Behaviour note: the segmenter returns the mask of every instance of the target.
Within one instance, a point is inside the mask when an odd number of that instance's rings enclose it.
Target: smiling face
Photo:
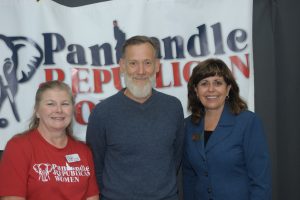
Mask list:
[[[140,44],[132,45],[126,47],[126,51],[124,57],[120,60],[120,64],[121,70],[125,76],[125,81],[127,89],[128,89],[129,97],[136,98],[146,98],[151,95],[152,88],[155,84],[155,80],[156,74],[159,70],[159,61],[155,55],[155,51],[151,44],[147,43]]]
[[[231,86],[227,84],[222,76],[214,75],[216,76],[211,76],[203,79],[199,82],[195,88],[195,91],[199,99],[203,105],[206,111],[213,111],[211,110],[223,112],[222,111],[225,103],[226,97],[229,93]]]
[[[36,109],[36,115],[38,119],[39,117],[39,122],[38,129],[45,133],[49,133],[56,132],[58,133],[65,132],[66,127],[71,123],[73,112],[73,108],[72,101],[69,94],[64,90],[57,88],[52,89],[48,89],[41,95],[41,99]]]

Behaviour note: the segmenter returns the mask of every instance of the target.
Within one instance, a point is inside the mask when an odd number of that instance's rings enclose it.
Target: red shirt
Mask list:
[[[66,147],[61,149],[55,147],[48,143],[40,134],[36,129],[28,133],[13,137],[7,144],[0,163],[0,196],[17,196],[24,197],[28,200],[58,200],[62,199],[81,200],[100,194],[98,188],[96,181],[92,156],[90,149],[83,143],[75,140],[69,137]]]

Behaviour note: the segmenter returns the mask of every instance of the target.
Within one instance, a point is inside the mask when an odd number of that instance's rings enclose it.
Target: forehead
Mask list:
[[[70,100],[71,98],[68,92],[65,90],[58,88],[54,88],[52,89],[48,89],[43,92],[41,96],[41,100],[56,100],[54,99],[63,100]]]
[[[140,44],[130,45],[126,47],[125,55],[125,59],[138,59],[136,60],[143,59],[151,59],[155,57],[155,51],[153,46],[149,43],[144,43]]]
[[[211,76],[205,77],[204,78],[199,81],[209,81],[220,80],[224,80],[224,77],[219,75],[215,75]]]

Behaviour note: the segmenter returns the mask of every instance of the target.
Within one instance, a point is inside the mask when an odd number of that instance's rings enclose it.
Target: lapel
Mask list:
[[[194,148],[197,149],[197,150],[203,158],[205,158],[204,145],[204,136],[203,132],[204,128],[204,122],[202,119],[198,125],[193,124],[192,127],[193,127],[192,132],[192,136],[191,134],[192,140],[192,145],[194,145]],[[192,123],[191,121],[190,123]]]
[[[209,139],[206,145],[205,152],[207,152],[220,142],[221,142],[226,138],[232,133],[232,129],[234,125],[235,119],[235,115],[231,113],[229,106],[230,105],[225,104],[224,107],[224,108],[217,126],[214,132]]]

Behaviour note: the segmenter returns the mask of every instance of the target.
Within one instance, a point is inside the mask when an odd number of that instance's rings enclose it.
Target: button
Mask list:
[[[207,188],[207,192],[210,193],[212,192],[212,190],[209,186],[209,188]]]
[[[204,176],[208,177],[208,172],[206,170],[204,173]]]

